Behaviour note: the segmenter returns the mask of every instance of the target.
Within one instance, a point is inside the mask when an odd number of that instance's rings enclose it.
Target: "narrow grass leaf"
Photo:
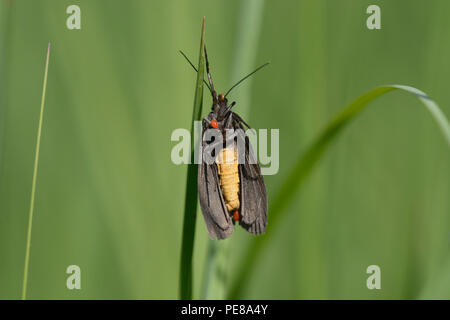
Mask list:
[[[188,165],[185,202],[181,255],[180,268],[180,299],[192,299],[192,288],[193,284],[192,273],[192,260],[194,244],[197,203],[197,165],[192,163]],[[204,50],[205,18],[203,18],[200,46],[197,77],[195,89],[195,93],[193,111],[191,130],[191,162],[194,157],[194,121],[200,120],[203,101],[203,88],[204,66]]]
[[[37,177],[39,158],[40,145],[42,129],[45,101],[47,82],[48,71],[50,52],[50,42],[48,45],[43,84],[43,87],[41,100],[40,113],[36,143],[34,167],[33,172],[31,193],[29,214],[26,246],[25,257],[24,271],[22,293],[22,300],[26,299],[28,276],[29,265],[31,245],[31,241],[32,227],[34,208],[36,188]]]
[[[229,294],[229,298],[233,299],[241,297],[244,289],[249,279],[256,262],[264,247],[272,237],[282,217],[288,213],[285,210],[299,190],[303,183],[323,156],[330,145],[352,119],[353,119],[375,99],[393,90],[401,90],[415,95],[423,104],[437,124],[446,142],[450,147],[450,125],[448,120],[436,103],[423,92],[415,88],[401,85],[386,85],[374,89],[362,95],[338,114],[328,125],[325,129],[299,158],[294,167],[279,190],[278,194],[270,204],[269,211],[269,222],[266,234],[253,241],[247,250],[241,263],[241,267],[230,288]]]

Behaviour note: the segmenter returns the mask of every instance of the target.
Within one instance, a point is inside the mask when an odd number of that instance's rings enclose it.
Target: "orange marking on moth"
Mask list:
[[[233,218],[234,222],[235,220],[236,222],[240,220],[240,216],[239,211],[235,210],[237,211],[234,211]]]
[[[216,120],[212,120],[211,123],[211,125],[212,127],[217,129],[218,127],[218,122]]]

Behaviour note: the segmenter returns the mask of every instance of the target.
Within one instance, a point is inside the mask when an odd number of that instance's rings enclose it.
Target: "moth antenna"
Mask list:
[[[197,68],[196,68],[190,60],[184,53],[183,51],[179,50],[179,51],[181,54],[187,61],[196,72],[198,72]],[[204,84],[208,87],[209,90],[212,94],[211,88],[204,78],[203,80]]]
[[[234,85],[226,92],[225,97],[236,87],[245,80],[258,71],[266,66],[270,64],[270,62],[267,62],[257,68],[253,71],[244,77],[240,80]]]

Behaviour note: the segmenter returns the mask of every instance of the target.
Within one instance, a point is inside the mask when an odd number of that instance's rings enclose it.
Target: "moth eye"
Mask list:
[[[225,99],[225,97],[223,93],[222,92],[219,96],[219,99],[222,103]]]
[[[218,127],[218,122],[216,120],[212,120],[211,123],[211,125],[212,127],[217,129]]]

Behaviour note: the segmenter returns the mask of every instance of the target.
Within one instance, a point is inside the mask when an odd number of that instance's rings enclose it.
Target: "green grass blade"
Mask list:
[[[27,287],[29,264],[31,244],[31,239],[32,227],[34,208],[36,187],[39,158],[40,145],[42,129],[43,117],[44,112],[46,91],[47,83],[48,71],[50,52],[50,42],[48,45],[44,76],[42,95],[41,101],[39,122],[38,127],[36,146],[34,166],[33,172],[29,214],[27,236],[24,270],[22,293],[22,300],[26,300]]]
[[[241,294],[249,278],[249,275],[264,247],[272,237],[280,220],[286,213],[285,208],[291,201],[293,197],[298,191],[315,166],[327,150],[329,146],[350,121],[356,117],[372,101],[388,92],[395,90],[401,90],[414,94],[424,105],[430,113],[437,124],[448,144],[450,147],[450,125],[448,120],[436,103],[432,100],[423,92],[413,87],[398,85],[389,85],[376,88],[364,94],[358,98],[337,115],[328,125],[322,133],[298,160],[295,166],[280,189],[277,197],[270,203],[269,212],[269,221],[267,233],[253,242],[249,247],[237,275],[232,284],[229,296],[232,299],[241,297]]]
[[[447,300],[450,295],[450,255],[447,255],[446,259],[442,258],[442,262],[438,269],[435,270],[432,275],[428,278],[420,292],[417,299],[422,300]]]
[[[194,244],[197,203],[197,165],[193,164],[188,164],[184,216],[182,242],[180,268],[180,299],[192,299],[192,289],[193,285],[192,272],[192,260]],[[191,131],[191,161],[194,157],[194,121],[200,121],[203,101],[204,56],[204,49],[205,19],[203,18],[201,35],[199,59],[194,101]]]
[[[205,261],[205,268],[200,299],[207,300],[205,299],[216,300],[224,299],[227,292],[228,269],[230,241],[233,239],[229,239],[209,241],[207,255]]]

